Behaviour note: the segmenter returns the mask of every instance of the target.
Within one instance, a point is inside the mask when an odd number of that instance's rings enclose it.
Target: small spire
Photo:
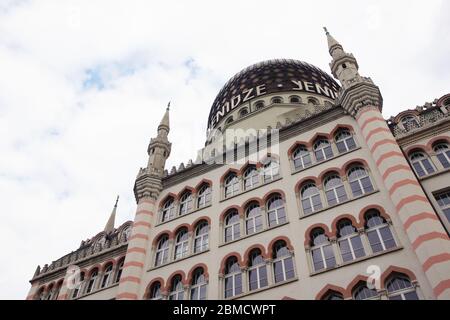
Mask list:
[[[119,199],[119,196],[117,196],[116,201],[110,216],[104,229],[104,232],[109,233],[113,231],[114,230],[116,211]]]
[[[326,35],[329,35],[329,33],[326,27],[323,27],[324,30]]]
[[[171,101],[169,101],[167,106],[166,111],[169,111],[170,109],[170,107]]]
[[[326,27],[323,27],[324,30],[327,37],[329,52],[331,56],[333,56],[333,52],[337,49],[339,49],[343,50],[343,48],[341,44],[337,41],[334,38],[330,33]]]
[[[170,103],[172,102],[169,102],[166,109],[165,113],[159,125],[158,130],[162,127],[165,127],[168,132],[170,129],[169,113],[170,109]]]

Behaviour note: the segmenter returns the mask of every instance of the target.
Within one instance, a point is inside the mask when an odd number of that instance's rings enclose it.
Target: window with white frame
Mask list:
[[[224,284],[224,297],[229,298],[240,294],[243,292],[242,283],[242,274],[240,266],[236,257],[233,256],[227,259],[225,267]]]
[[[445,216],[449,223],[450,221],[450,191],[449,191],[442,193],[435,196],[435,198],[442,212]]]
[[[194,246],[194,253],[202,252],[208,249],[209,235],[209,226],[207,221],[201,221],[197,226],[195,229]]]
[[[266,204],[267,215],[269,224],[269,227],[273,227],[287,222],[285,207],[284,201],[281,195],[279,194],[272,194],[274,195],[270,196]]]
[[[255,202],[251,202],[247,207],[245,211],[245,215],[246,219],[245,223],[246,229],[246,234],[249,235],[256,233],[262,230],[263,228],[263,219],[259,204]]]
[[[249,253],[248,262],[248,274],[249,290],[251,291],[263,288],[268,285],[268,280],[266,262],[265,262],[260,249],[254,249]]]
[[[348,219],[343,219],[338,222],[338,242],[342,259],[344,263],[366,256],[365,252],[360,234],[352,224],[352,222]]]
[[[295,277],[294,264],[292,255],[287,246],[286,242],[282,240],[275,242],[272,249],[273,251],[273,262],[274,282],[277,283],[281,282],[286,281]]]
[[[184,215],[188,213],[192,210],[193,199],[192,198],[192,193],[190,192],[185,192],[181,197],[179,207],[179,215]]]
[[[313,147],[315,155],[317,162],[320,162],[331,158],[334,156],[333,153],[331,145],[329,141],[325,139],[319,139],[319,140],[315,142]]]
[[[386,221],[380,214],[377,210],[372,209],[365,213],[365,223],[366,233],[373,253],[376,253],[388,250],[396,247],[396,243],[389,225]]]
[[[181,275],[178,275],[178,274],[173,277],[171,281],[171,285],[169,295],[169,300],[184,300],[184,288]]]
[[[239,181],[239,179],[235,173],[229,173],[224,182],[224,186],[225,196],[227,198],[237,194],[240,190]]]
[[[105,269],[102,279],[101,286],[101,288],[104,288],[109,285],[109,280],[111,277],[113,270],[113,264],[108,264]]]
[[[430,160],[426,154],[422,152],[418,151],[413,153],[409,156],[411,163],[415,171],[419,177],[423,177],[427,175],[431,174],[435,172],[435,170]]]
[[[295,150],[292,156],[293,158],[294,164],[294,168],[297,170],[301,170],[306,168],[312,165],[312,162],[310,153],[306,147],[307,146],[301,145],[295,149]]]
[[[247,167],[247,168],[244,172],[244,190],[248,190],[255,187],[259,185],[259,173],[255,165],[251,165]]]
[[[280,170],[278,161],[277,161],[273,159],[264,164],[263,169],[263,177],[264,183],[266,183],[272,181],[276,179],[280,176]]]
[[[175,240],[175,246],[174,259],[176,260],[180,259],[184,257],[188,254],[188,244],[189,238],[187,229],[183,228],[177,234]]]
[[[155,259],[155,266],[159,266],[168,262],[169,254],[169,240],[167,235],[162,235],[157,244],[157,249]]]
[[[320,228],[316,228],[312,230],[310,235],[312,243],[311,244],[311,254],[312,258],[313,268],[315,272],[326,269],[334,268],[336,265],[336,261],[333,248],[331,243],[326,235],[324,230]]]
[[[366,194],[373,192],[374,188],[372,182],[368,173],[364,167],[360,166],[354,166],[349,170],[348,174],[348,178],[350,185],[352,191],[353,197],[359,197]]]
[[[323,207],[319,190],[313,182],[307,182],[301,189],[300,193],[302,206],[304,214],[307,215],[315,212],[322,209]]]
[[[74,288],[72,292],[72,299],[73,299],[77,298],[82,289],[82,287],[84,283],[84,279],[85,275],[84,272],[81,272],[78,279],[76,279],[77,277],[74,278],[75,282],[73,283],[75,287]]]
[[[125,258],[122,258],[117,265],[116,275],[114,281],[115,283],[119,282],[122,274],[124,263]]]
[[[96,286],[96,284],[98,276],[98,269],[95,269],[95,270],[91,272],[91,274],[87,283],[86,290],[87,295],[89,293],[90,293],[95,290]]]
[[[149,295],[149,299],[152,300],[162,300],[162,296],[161,283],[158,281],[153,283],[150,289]]]
[[[341,177],[335,174],[333,174],[326,177],[324,182],[325,192],[327,200],[329,206],[333,206],[348,200],[347,194],[343,183]]]
[[[236,240],[240,238],[240,220],[239,213],[235,210],[233,209],[226,215],[225,220],[224,241],[228,242]]]
[[[420,300],[417,294],[416,289],[413,285],[410,280],[406,275],[400,274],[395,274],[390,277],[386,283],[385,287],[387,288],[389,300]]]
[[[197,208],[202,208],[207,206],[211,204],[211,187],[207,184],[203,184],[198,193],[197,200]]]
[[[368,288],[367,284],[363,282],[360,282],[353,290],[352,295],[354,300],[373,300],[379,297],[377,290],[374,288]]]
[[[438,143],[440,144],[436,144],[433,149],[436,154],[437,157],[442,165],[445,169],[450,168],[450,149],[447,143]]]
[[[161,215],[161,222],[164,222],[173,219],[175,215],[175,204],[173,199],[171,198],[169,198],[164,204],[162,208]]]
[[[339,153],[343,153],[347,152],[356,148],[356,144],[353,136],[349,130],[347,129],[342,129],[336,134],[335,139],[337,148],[339,152]]]
[[[203,268],[200,267],[194,270],[190,289],[190,299],[193,300],[206,300],[207,296],[207,283]]]

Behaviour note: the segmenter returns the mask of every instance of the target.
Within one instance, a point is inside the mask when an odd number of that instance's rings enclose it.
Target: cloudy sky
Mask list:
[[[450,1],[440,0],[416,1],[409,0],[391,1],[220,1],[56,0],[0,0],[0,201],[2,254],[0,264],[0,298],[22,299],[27,295],[30,279],[37,265],[48,263],[77,248],[80,242],[102,230],[112,208],[116,195],[121,195],[116,224],[133,219],[135,206],[132,188],[138,169],[147,163],[146,149],[169,100],[172,104],[170,141],[174,144],[168,167],[193,159],[204,142],[207,118],[212,101],[226,80],[248,65],[271,58],[292,58],[307,61],[329,72],[329,58],[322,28],[325,24],[348,52],[353,52],[359,62],[361,74],[372,78],[381,88],[385,100],[384,113],[386,118],[408,108],[412,108],[450,92]]]

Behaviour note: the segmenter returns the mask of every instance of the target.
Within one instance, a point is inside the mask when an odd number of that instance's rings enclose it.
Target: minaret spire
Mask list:
[[[166,135],[169,133],[170,129],[169,113],[170,109],[170,104],[171,102],[169,101],[164,115],[158,127],[158,137],[160,134],[160,130],[165,128],[166,132],[167,130]]]
[[[341,44],[332,36],[326,27],[323,27],[324,30],[327,37],[329,52],[332,57],[334,57],[338,55],[343,53],[343,48]]]
[[[108,233],[113,231],[114,229],[116,212],[119,198],[119,196],[117,196],[116,201],[110,216],[104,229],[104,232]]]

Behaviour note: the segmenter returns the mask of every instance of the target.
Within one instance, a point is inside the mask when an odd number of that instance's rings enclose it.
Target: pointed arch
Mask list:
[[[332,230],[331,231],[332,235],[337,237],[338,230],[338,226],[337,225],[341,220],[346,219],[350,220],[355,228],[360,228],[364,226],[360,224],[362,223],[358,223],[358,222],[354,216],[350,214],[344,214],[339,216],[334,219],[331,225],[332,226]]]
[[[408,276],[411,281],[417,281],[417,279],[414,273],[408,269],[401,267],[395,266],[391,266],[386,269],[382,274],[380,278],[380,283],[381,289],[385,289],[385,285],[386,281],[391,275],[396,273],[401,274]]]
[[[237,175],[237,177],[240,177],[240,171],[237,169],[233,168],[229,168],[221,177],[220,180],[220,184],[222,185],[229,174],[233,173]]]
[[[258,249],[261,251],[261,255],[266,259],[270,257],[268,255],[266,251],[266,250],[262,244],[255,244],[247,248],[247,249],[244,254],[243,261],[244,265],[247,266],[249,261],[249,255],[253,249]]]
[[[323,229],[325,233],[325,234],[328,238],[332,238],[333,236],[328,227],[328,226],[322,223],[316,223],[308,228],[305,232],[305,239],[304,244],[305,246],[309,246],[312,241],[311,237],[311,233],[314,229],[319,228]]]
[[[337,286],[329,284],[328,284],[318,292],[315,298],[315,300],[321,300],[327,295],[333,292],[339,293],[340,294],[344,297],[345,300],[346,296],[346,291],[344,288]]]
[[[195,270],[198,268],[202,268],[203,270],[203,274],[205,277],[207,281],[209,278],[208,268],[206,264],[202,263],[198,263],[192,267],[189,271],[188,274],[187,283],[190,284],[191,284]]]
[[[220,265],[219,274],[224,274],[226,265],[226,261],[231,257],[236,257],[237,261],[241,268],[242,268],[245,266],[242,259],[241,255],[237,252],[230,252],[232,253],[228,253],[225,257],[222,258]]]

